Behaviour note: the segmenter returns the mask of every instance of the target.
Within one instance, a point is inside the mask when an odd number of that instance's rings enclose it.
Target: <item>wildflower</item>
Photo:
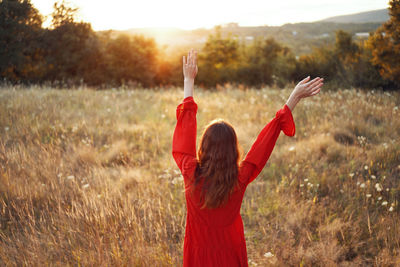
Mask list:
[[[360,184],[359,180],[358,182],[357,180],[357,186],[361,185]]]
[[[56,175],[58,176],[56,177],[61,178],[62,177],[62,173],[60,173]]]
[[[304,182],[308,182],[309,180],[310,179],[306,178],[305,177]]]
[[[107,108],[107,112],[111,112],[111,109],[109,108]]]
[[[378,196],[378,201],[382,200],[382,199],[381,195],[379,198]]]
[[[41,183],[42,187],[45,187],[46,185],[42,183],[42,185]]]
[[[340,189],[340,193],[344,193],[344,190],[342,189]]]
[[[294,151],[295,150],[295,146],[291,146],[288,150],[290,151]]]
[[[392,212],[394,209],[392,205],[389,209],[389,212]]]
[[[361,183],[360,186],[360,188],[365,188],[366,187],[365,183]]]
[[[376,179],[376,176],[375,175],[371,175],[371,179]]]
[[[354,175],[354,173],[350,173],[349,176],[352,178]]]
[[[268,252],[264,254],[264,257],[269,258],[275,256],[270,252]]]
[[[378,182],[377,184],[376,182],[375,187],[378,192],[380,192],[384,189],[382,187]]]
[[[382,204],[382,206],[387,206],[388,202],[387,201],[383,201]]]
[[[9,131],[9,127],[7,125],[4,129],[5,131]]]
[[[87,189],[89,186],[89,184],[85,184],[81,187],[84,189]]]
[[[73,180],[75,178],[74,175],[70,175],[68,176],[67,177],[68,180]]]
[[[366,194],[366,197],[369,198],[373,195],[370,194]]]
[[[161,114],[161,117],[162,119],[166,117],[166,115],[165,114]]]
[[[386,188],[386,190],[388,193],[390,189],[388,188]]]
[[[303,185],[301,182],[300,187],[304,187],[304,183]]]
[[[368,170],[369,167],[366,165],[364,167],[365,170]]]

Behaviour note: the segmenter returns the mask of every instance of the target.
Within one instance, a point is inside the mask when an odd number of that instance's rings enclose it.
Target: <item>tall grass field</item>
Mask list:
[[[70,90],[31,86],[27,88],[7,86],[0,89],[0,266],[181,266],[186,214],[183,181],[172,157],[172,136],[176,121],[176,108],[183,98],[183,89],[126,89],[97,91],[88,89]],[[272,155],[262,173],[247,189],[241,210],[250,266],[400,266],[400,92],[346,90],[321,92],[318,96],[300,102],[293,113],[296,129],[295,137],[290,138],[281,133]],[[263,127],[285,103],[292,90],[271,88],[242,90],[238,88],[221,88],[215,91],[195,90],[195,100],[198,105],[198,138],[207,123],[216,118],[227,119],[235,128],[244,156]]]

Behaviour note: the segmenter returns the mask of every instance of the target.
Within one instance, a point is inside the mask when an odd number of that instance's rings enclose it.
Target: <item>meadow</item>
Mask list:
[[[5,86],[0,89],[0,266],[181,266],[185,219],[185,203],[182,178],[171,154],[172,136],[176,121],[175,111],[183,96],[183,88],[161,89],[137,89],[121,88],[117,90],[61,89],[33,86],[26,88]],[[314,98],[300,102],[293,113],[297,134],[291,138],[281,134],[270,159],[262,173],[247,189],[241,210],[250,266],[400,266],[400,93],[351,89],[334,91],[324,91]],[[290,89],[268,88],[258,89],[220,88],[214,91],[195,90],[195,100],[198,104],[198,138],[207,122],[222,117],[232,123],[236,130],[244,155],[262,128],[286,102]]]

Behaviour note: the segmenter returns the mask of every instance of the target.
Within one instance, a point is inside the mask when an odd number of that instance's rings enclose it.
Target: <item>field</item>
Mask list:
[[[59,90],[37,87],[22,88],[4,87],[0,89],[0,266],[177,266],[181,265],[185,220],[185,204],[182,179],[171,155],[171,141],[176,120],[175,109],[183,97],[183,88],[142,90]],[[281,134],[270,159],[262,173],[247,189],[241,211],[244,224],[250,266],[400,266],[400,93],[351,89],[334,92],[322,92],[317,97],[300,102],[293,113],[296,126],[296,136],[291,138]],[[244,155],[250,147],[258,133],[283,105],[290,93],[289,89],[242,90],[231,88],[214,91],[196,90],[195,99],[199,106],[198,119],[198,136],[209,121],[217,117],[226,119],[235,127]]]

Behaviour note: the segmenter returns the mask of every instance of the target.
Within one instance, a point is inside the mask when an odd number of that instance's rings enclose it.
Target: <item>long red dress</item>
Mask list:
[[[200,194],[200,188],[191,195],[189,188],[190,184],[194,182],[193,175],[197,165],[196,150],[196,140],[197,124],[196,120],[197,106],[192,97],[186,97],[182,103],[178,105],[176,112],[177,122],[173,137],[173,143],[172,154],[184,178],[187,212],[183,256],[183,266],[194,266],[205,267],[216,266],[221,267],[248,266],[246,246],[242,219],[240,213],[240,209],[245,190],[248,184],[256,178],[265,165],[274,147],[281,130],[288,136],[293,136],[295,132],[295,126],[291,112],[287,105],[278,111],[275,117],[264,127],[239,167],[238,188],[231,196],[226,205],[215,209],[201,209],[199,204]]]

